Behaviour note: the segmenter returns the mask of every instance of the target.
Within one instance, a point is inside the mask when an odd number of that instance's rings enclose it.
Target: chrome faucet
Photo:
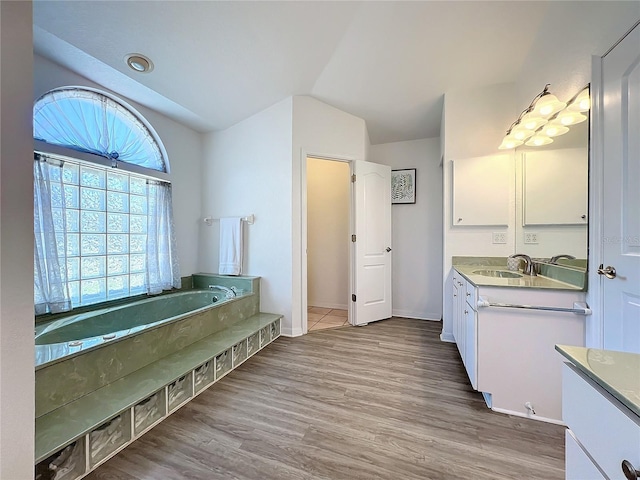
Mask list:
[[[227,298],[232,298],[236,296],[236,292],[234,288],[234,287],[229,288],[224,286],[216,285],[209,285],[208,287],[210,290],[217,289],[222,291],[225,292]]]
[[[524,254],[514,254],[508,257],[511,258],[521,258],[525,262],[525,266],[522,272],[526,275],[537,276],[535,263],[528,255]]]
[[[549,260],[549,264],[557,264],[557,261],[562,258],[570,259],[575,259],[575,257],[571,255],[567,254],[562,254],[554,256]]]

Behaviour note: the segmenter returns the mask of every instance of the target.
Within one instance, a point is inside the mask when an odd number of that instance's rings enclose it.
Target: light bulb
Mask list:
[[[565,126],[573,125],[587,120],[586,116],[581,114],[581,113],[568,110],[564,110],[563,112],[559,113],[555,120],[555,122],[559,123]]]
[[[523,141],[527,139],[532,136],[535,132],[534,130],[523,128],[525,127],[517,127],[512,130],[511,134],[515,139]]]
[[[552,115],[565,108],[567,104],[559,101],[555,95],[550,94],[546,94],[537,101],[534,108],[534,112],[540,116],[547,117]]]
[[[528,130],[532,130],[534,131],[548,122],[548,120],[544,118],[539,116],[534,112],[530,112],[525,115],[522,119],[520,123],[521,126]]]
[[[590,108],[590,100],[589,89],[585,88],[582,92],[581,91],[574,100],[567,108],[568,110],[576,112],[587,112]]]
[[[569,128],[560,124],[553,123],[546,125],[543,129],[544,134],[550,137],[556,137],[565,134],[569,132]]]
[[[530,146],[535,146],[533,147],[547,145],[553,142],[553,139],[550,138],[542,134],[538,134],[530,138],[525,144],[525,145]]]
[[[498,148],[500,150],[506,150],[515,148],[523,144],[524,143],[520,140],[515,138],[511,135],[506,135],[508,136],[505,136],[501,144]]]

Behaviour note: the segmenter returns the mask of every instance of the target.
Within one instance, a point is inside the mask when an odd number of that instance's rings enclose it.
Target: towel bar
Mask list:
[[[491,302],[480,297],[477,304],[478,307],[489,307],[512,308],[532,310],[562,312],[573,313],[579,315],[591,315],[592,311],[585,302],[574,302],[573,308],[539,306],[519,304],[512,304],[496,302]]]
[[[254,224],[255,218],[255,214],[251,214],[246,216],[241,217],[241,220],[245,222],[250,225]],[[210,216],[208,217],[203,218],[203,223],[204,223],[208,226],[212,226],[214,221],[218,221],[221,219],[219,218],[214,218]]]

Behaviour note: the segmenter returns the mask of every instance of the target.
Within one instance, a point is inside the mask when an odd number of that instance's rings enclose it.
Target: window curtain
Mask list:
[[[62,182],[62,166],[49,164],[37,158],[34,162],[34,291],[35,314],[41,314],[49,312],[54,313],[70,310],[71,304],[66,273],[66,214],[64,188]]]
[[[157,142],[149,128],[128,108],[112,99],[98,92],[76,88],[62,88],[50,91],[38,99],[34,107],[34,138],[52,144],[67,147],[78,151],[82,151],[160,171],[167,172],[167,165]]]
[[[175,228],[173,220],[171,184],[148,181],[148,201],[149,211],[147,229],[147,252],[146,256],[147,266],[147,280],[146,285],[148,294],[156,294],[172,288],[180,288],[181,284],[175,236]]]

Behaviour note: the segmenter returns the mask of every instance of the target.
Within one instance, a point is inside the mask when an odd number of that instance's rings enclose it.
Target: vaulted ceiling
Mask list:
[[[584,9],[601,2],[545,2],[541,1],[311,2],[121,1],[34,1],[34,51],[90,79],[200,131],[222,130],[289,96],[309,95],[366,120],[372,144],[439,136],[443,94],[450,90],[515,81],[532,46],[545,32],[545,19],[562,11],[566,16],[573,10]],[[146,75],[131,71],[123,60],[128,53],[142,53],[154,61],[155,69]],[[567,36],[573,28],[591,27],[567,25]]]

